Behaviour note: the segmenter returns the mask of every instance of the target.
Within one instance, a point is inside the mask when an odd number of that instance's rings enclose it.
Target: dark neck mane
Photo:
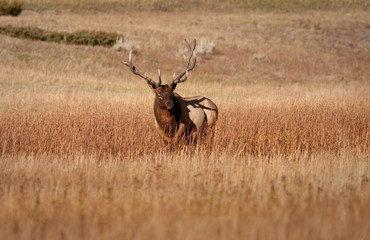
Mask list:
[[[178,127],[179,122],[180,118],[180,112],[178,106],[178,102],[177,104],[175,100],[175,104],[172,109],[168,109],[164,106],[162,106],[157,98],[155,98],[154,105],[154,112],[158,125],[164,130],[166,134],[171,135],[173,135]]]

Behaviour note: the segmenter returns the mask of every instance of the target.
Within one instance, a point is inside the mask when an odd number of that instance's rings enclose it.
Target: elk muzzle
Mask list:
[[[167,109],[172,109],[174,105],[174,101],[166,101],[165,104]]]

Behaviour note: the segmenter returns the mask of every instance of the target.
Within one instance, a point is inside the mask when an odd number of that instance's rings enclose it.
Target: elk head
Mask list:
[[[195,52],[196,42],[195,38],[194,41],[193,49],[190,45],[187,39],[184,39],[191,53],[188,59],[187,64],[183,72],[181,72],[177,77],[174,72],[172,83],[168,84],[162,84],[161,73],[160,69],[158,69],[158,83],[148,77],[146,73],[142,74],[132,63],[132,55],[130,50],[129,57],[129,62],[122,62],[129,67],[134,74],[140,76],[146,80],[148,85],[156,95],[156,101],[160,107],[170,109],[174,106],[174,95],[173,91],[174,91],[178,83],[181,83],[187,80],[188,72],[192,70],[196,65],[196,56]],[[190,67],[191,60],[194,57],[193,63]]]

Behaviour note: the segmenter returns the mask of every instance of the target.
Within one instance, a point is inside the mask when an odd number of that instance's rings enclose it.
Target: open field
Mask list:
[[[309,11],[304,11],[302,6],[291,6],[288,12],[259,7],[236,9],[243,1],[232,1],[234,5],[208,10],[216,1],[208,1],[194,11],[180,11],[189,7],[168,4],[164,10],[153,3],[165,1],[143,2],[141,6],[145,11],[100,10],[95,0],[81,1],[94,7],[82,10],[69,8],[75,1],[59,1],[57,11],[42,12],[55,2],[23,1],[30,11],[23,12],[19,17],[0,17],[0,26],[36,27],[55,32],[96,31],[115,32],[125,36],[124,42],[133,48],[135,65],[155,78],[156,69],[161,68],[163,78],[168,82],[174,72],[181,72],[185,64],[183,38],[198,38],[198,64],[185,83],[179,84],[176,90],[181,96],[206,95],[218,105],[220,114],[213,143],[185,146],[165,150],[154,128],[153,95],[144,80],[134,76],[122,63],[128,56],[128,51],[96,46],[81,46],[25,40],[0,35],[0,239],[366,239],[370,234],[370,60],[370,20],[365,1],[341,1],[343,8],[331,7],[334,1],[328,1],[327,7],[320,7],[318,1],[313,1]],[[124,5],[134,9],[135,1],[123,1]],[[209,54],[201,52],[211,45],[215,47]],[[108,6],[115,6],[113,1],[108,1]]]
[[[369,10],[370,5],[368,1],[364,0],[302,0],[298,1],[294,0],[234,0],[230,1],[218,0],[205,0],[201,1],[197,0],[177,0],[175,1],[161,0],[81,0],[19,0],[17,1],[23,3],[25,8],[28,9],[43,10],[53,8],[59,11],[89,12],[93,11],[104,12],[123,12],[135,10],[152,10],[164,12],[169,11],[178,11],[199,9],[208,10],[226,10],[245,9],[277,11],[328,10],[358,9],[365,10]]]

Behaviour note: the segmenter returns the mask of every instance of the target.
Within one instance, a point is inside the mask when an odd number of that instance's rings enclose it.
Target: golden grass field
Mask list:
[[[156,79],[156,68],[161,68],[163,78],[169,82],[173,73],[182,71],[186,63],[183,38],[198,39],[198,44],[212,42],[216,49],[210,54],[198,54],[198,63],[186,82],[178,85],[176,92],[183,96],[202,95],[209,97],[219,106],[219,117],[213,142],[165,149],[154,127],[153,102],[154,96],[143,79],[136,77],[121,63],[128,59],[128,51],[117,52],[111,48],[78,46],[25,40],[0,35],[0,239],[367,239],[370,234],[370,33],[368,8],[361,8],[362,1],[344,1],[343,8],[293,9],[286,11],[266,9],[209,8],[205,6],[194,9],[169,5],[135,9],[135,1],[128,1],[130,9],[122,12],[112,9],[100,11],[98,1],[86,1],[91,8],[79,9],[80,5],[68,6],[72,1],[35,1],[24,1],[27,10],[17,17],[0,17],[0,25],[29,26],[55,31],[96,30],[123,34],[134,49],[133,64]],[[58,6],[56,11],[49,11],[51,6]],[[217,1],[205,1],[216,5]]]

